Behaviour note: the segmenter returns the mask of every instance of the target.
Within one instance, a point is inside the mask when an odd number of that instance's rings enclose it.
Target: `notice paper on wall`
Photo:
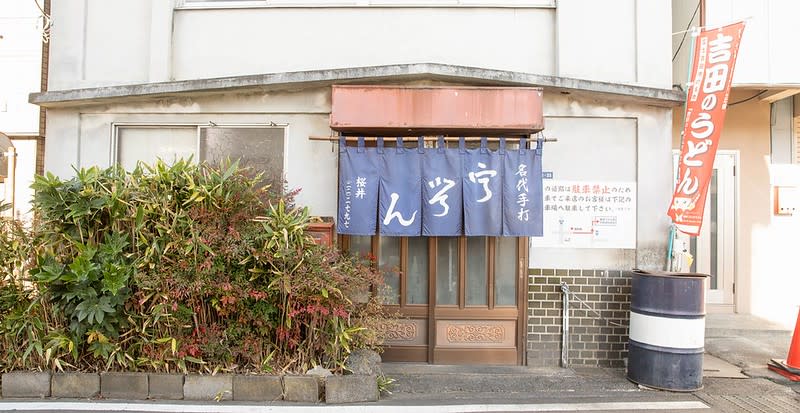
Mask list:
[[[612,182],[545,180],[543,187],[543,236],[531,238],[532,247],[571,248],[607,248],[636,249],[636,202],[637,198],[635,182]]]

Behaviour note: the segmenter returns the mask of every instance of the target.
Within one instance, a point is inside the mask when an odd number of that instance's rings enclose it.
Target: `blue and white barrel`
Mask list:
[[[628,362],[628,378],[635,383],[659,389],[677,391],[694,391],[702,388],[702,382],[705,323],[705,280],[708,275],[692,273],[647,272],[635,269],[632,273],[631,305],[629,335]]]

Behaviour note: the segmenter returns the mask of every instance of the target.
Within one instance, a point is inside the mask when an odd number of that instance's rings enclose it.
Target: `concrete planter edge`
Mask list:
[[[208,401],[228,401],[233,399],[233,375],[209,375],[189,374],[184,377],[183,395],[185,400]]]
[[[283,395],[284,401],[310,403],[318,403],[324,400],[324,386],[325,382],[324,378],[311,375],[286,375],[282,378],[284,391]]]
[[[283,400],[291,402],[334,404],[377,401],[379,397],[375,375],[353,375],[331,376],[325,378],[308,375],[206,375],[169,373],[117,372],[96,373],[16,371],[2,374],[2,398],[102,398],[132,400],[147,400],[250,401],[270,402]]]
[[[50,397],[51,393],[51,372],[17,371],[19,372],[11,372],[2,374],[2,398],[43,398]]]
[[[362,375],[352,375],[330,376],[326,378],[325,393],[325,400],[327,404],[359,403],[362,402],[377,402],[379,399],[379,393],[376,375]]]
[[[103,398],[110,399],[135,400],[143,400],[148,398],[149,394],[149,383],[148,378],[150,376],[146,373],[132,372],[105,372],[100,374],[100,393]]]
[[[51,397],[56,398],[96,398],[100,393],[100,375],[96,373],[67,372],[65,373],[54,373],[51,377]]]
[[[184,400],[184,395],[185,375],[181,373],[148,373],[148,399],[155,400]]]

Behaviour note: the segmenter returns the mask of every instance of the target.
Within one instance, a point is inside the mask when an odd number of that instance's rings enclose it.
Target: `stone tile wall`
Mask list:
[[[528,291],[527,360],[528,366],[551,367],[560,366],[562,345],[562,297],[561,282],[565,282],[575,295],[570,297],[568,363],[572,366],[624,367],[627,353],[631,282],[630,273],[626,271],[583,269],[530,269]],[[602,318],[592,312],[578,301],[575,296],[599,314]]]

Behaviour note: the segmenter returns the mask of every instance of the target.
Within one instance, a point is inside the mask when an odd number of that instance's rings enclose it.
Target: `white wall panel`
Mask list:
[[[200,10],[177,10],[175,16],[173,60],[175,79],[185,79],[317,69],[429,62],[508,70],[548,75],[554,74],[553,9],[403,8],[266,9]]]
[[[41,63],[42,37],[38,25],[39,11],[33,2],[0,2],[0,131],[9,135],[21,134],[30,135],[38,134],[39,124],[39,107],[28,103],[28,93],[39,91],[41,78],[40,73]]]
[[[79,145],[79,153],[80,167],[100,166],[105,167],[111,164],[110,142],[111,128],[107,121],[102,117],[91,114],[81,114]],[[46,142],[49,144],[50,140]]]
[[[76,88],[80,87],[83,76],[83,61],[84,49],[86,0],[73,0],[71,1],[59,1],[51,2],[51,14],[56,20],[51,29],[51,37],[49,59],[48,90]]]
[[[554,173],[554,179],[563,180],[585,180],[589,178],[599,181],[636,181],[637,130],[635,117],[623,118],[601,116],[580,117],[570,116],[557,117],[549,116],[545,119],[547,136],[557,137],[558,143],[546,144],[546,156],[543,160],[543,169]]]
[[[85,79],[95,85],[113,83],[136,83],[145,81],[149,78],[150,54],[150,39],[151,3],[143,1],[107,0],[88,0],[87,23],[86,29]]]
[[[41,58],[36,56],[18,56],[0,55],[0,131],[9,135],[22,134],[38,134],[39,126],[39,107],[28,103],[28,97],[29,93],[40,91],[40,72]]]
[[[14,216],[28,220],[34,217],[31,211],[31,202],[35,192],[29,187],[33,184],[36,171],[37,140],[14,140],[13,142],[17,154],[17,158],[15,191],[15,207]]]
[[[672,87],[671,58],[671,35],[671,22],[666,16],[671,16],[671,6],[668,0],[636,0],[635,4],[636,12],[636,83],[640,85],[668,89]]]
[[[175,0],[151,0],[151,17],[149,39],[150,43],[149,56],[149,78],[150,82],[168,81],[172,79],[171,74],[171,60],[173,17]]]
[[[635,118],[623,118],[605,117],[601,114],[590,115],[595,109],[573,101],[573,105],[586,113],[578,115],[552,116],[545,117],[546,137],[557,137],[558,143],[545,144],[542,161],[543,171],[553,173],[553,178],[559,180],[629,182],[636,180],[636,153],[637,131]],[[635,254],[618,249],[599,249],[553,248],[531,247],[530,268],[635,268]]]
[[[77,111],[60,109],[49,109],[47,113],[47,137],[45,148],[45,171],[65,178],[74,176],[73,166],[80,165],[79,161],[80,115]],[[95,150],[101,151],[106,148],[100,147]]]
[[[769,13],[769,49],[770,53],[769,70],[770,84],[800,84],[800,25],[798,21],[800,17],[800,2],[793,0],[788,1],[772,1],[768,3]]]
[[[562,0],[557,7],[341,7],[327,8],[275,7],[198,9],[169,7],[172,1],[153,1],[126,2],[119,0],[75,0],[67,8],[61,2],[54,5],[54,17],[61,23],[54,27],[51,85],[52,90],[156,81],[178,80],[277,72],[409,63],[431,62],[669,88],[669,18],[669,1],[613,0],[602,2],[583,0]]]
[[[746,24],[743,34],[734,74],[733,85],[741,84],[764,83],[768,82],[769,72],[769,56],[770,52],[769,41],[769,24],[767,2],[760,0],[741,2],[734,2],[731,6],[732,16],[726,20],[718,19],[711,20],[711,13],[706,25],[726,24],[750,17]]]
[[[559,139],[557,143],[546,144],[543,156],[543,171],[553,171],[555,179],[580,180],[636,181],[638,188],[636,234],[637,250],[556,248],[532,248],[530,254],[530,268],[644,268],[652,270],[662,269],[665,263],[666,245],[668,239],[669,219],[666,214],[672,187],[671,171],[671,111],[667,109],[615,104],[611,102],[596,100],[585,100],[570,96],[545,95],[545,135]]]
[[[694,12],[698,5],[696,0],[672,0],[672,53],[675,57],[672,62],[673,74],[673,85],[679,85],[685,90],[688,77],[688,68],[691,50],[694,39],[691,35],[692,28],[700,26],[700,12],[698,8],[696,13]]]
[[[710,26],[721,25],[746,20],[746,26],[743,36],[734,77],[734,85],[783,85],[800,83],[800,73],[797,69],[800,64],[800,56],[797,40],[800,36],[800,27],[797,23],[797,18],[800,14],[800,2],[793,0],[707,0],[706,24]]]
[[[636,82],[636,53],[637,43],[635,0],[609,0],[605,1],[583,0],[560,0],[557,6],[557,68],[558,76],[632,84]],[[661,52],[668,53],[668,49]]]

